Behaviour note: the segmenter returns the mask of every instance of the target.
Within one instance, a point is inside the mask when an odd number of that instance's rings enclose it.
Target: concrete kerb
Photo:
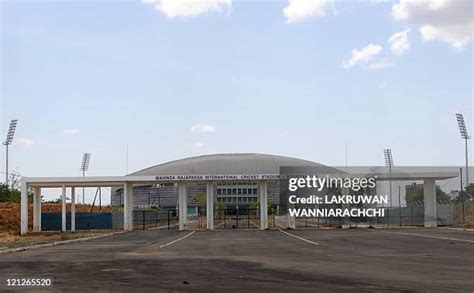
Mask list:
[[[470,228],[454,227],[438,227],[436,228],[450,230],[461,231],[465,231],[474,232],[474,228]]]
[[[29,246],[0,250],[0,254],[11,253],[25,251],[40,248],[50,247],[63,245],[73,243],[91,240],[101,238],[112,236],[129,232],[130,231],[117,231],[119,232],[114,232],[100,235],[81,238],[67,240],[57,241],[52,242],[48,243],[38,244]]]

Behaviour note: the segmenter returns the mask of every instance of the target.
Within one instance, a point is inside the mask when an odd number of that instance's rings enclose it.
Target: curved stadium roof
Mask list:
[[[186,158],[165,163],[150,167],[133,173],[128,175],[139,176],[176,175],[198,175],[211,174],[215,175],[230,174],[280,174],[280,166],[316,167],[327,167],[324,165],[306,160],[289,157],[274,155],[250,153],[232,153],[230,154],[216,154],[199,156]],[[328,166],[328,169],[336,170]]]

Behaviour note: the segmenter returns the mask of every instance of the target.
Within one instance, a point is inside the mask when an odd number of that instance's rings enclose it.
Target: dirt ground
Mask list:
[[[474,202],[470,201],[472,202],[469,202],[465,203],[464,212],[464,216],[465,220],[463,222],[462,204],[456,204],[454,211],[454,220],[457,226],[468,228],[474,228]]]
[[[18,233],[6,232],[0,232],[0,251],[5,249],[21,247],[33,245],[53,242],[93,236],[105,234],[109,233],[112,231],[101,230],[99,231],[93,230],[89,231],[84,231],[72,233],[63,233],[55,231],[53,232],[29,233],[25,236],[19,236]]]

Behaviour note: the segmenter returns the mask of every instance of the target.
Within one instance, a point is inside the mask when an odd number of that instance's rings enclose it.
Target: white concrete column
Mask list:
[[[132,231],[133,229],[133,184],[127,181],[124,185],[124,230]]]
[[[287,198],[287,209],[286,213],[287,217],[287,228],[292,229],[296,229],[296,218],[295,216],[291,216],[289,211],[291,210],[289,209],[294,209],[295,207],[295,205],[289,202],[289,201]],[[288,198],[292,195],[292,193],[289,189],[287,190],[288,194]]]
[[[214,188],[213,182],[208,182],[207,185],[206,199],[207,214],[206,212],[207,218],[207,229],[210,230],[214,230],[214,201],[213,186]]]
[[[38,232],[42,231],[41,230],[41,188],[37,187],[36,186],[33,190],[34,194],[33,195],[33,231]]]
[[[21,181],[21,222],[20,233],[21,235],[25,235],[28,231],[28,195],[27,190],[28,186],[26,180],[26,178],[22,178]]]
[[[76,217],[76,213],[75,204],[76,200],[75,187],[71,187],[71,231],[75,231]]]
[[[267,193],[268,195],[267,186],[267,182],[265,181],[261,181],[263,182],[260,182],[260,219],[260,229],[263,230],[268,229],[268,208]]]
[[[296,229],[296,220],[295,216],[291,216],[288,212],[287,215],[287,224],[288,228],[292,229]]]
[[[186,230],[187,228],[187,202],[186,183],[182,182],[178,184],[179,198],[178,202],[179,214],[179,230]]]
[[[425,227],[437,227],[437,222],[436,199],[436,188],[434,179],[425,179],[424,182],[424,223]]]
[[[63,184],[62,188],[61,199],[62,206],[61,210],[62,216],[62,230],[64,233],[67,229],[67,216],[66,211],[67,213],[66,196],[66,188]]]

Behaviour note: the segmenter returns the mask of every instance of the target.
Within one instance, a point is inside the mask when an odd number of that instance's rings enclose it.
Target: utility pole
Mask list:
[[[346,140],[345,149],[345,168],[346,170],[344,171],[348,172],[348,144]]]
[[[459,169],[460,175],[460,195],[459,197],[461,201],[462,215],[462,223],[464,226],[465,222],[465,207],[464,203],[465,199],[465,195],[463,189],[462,172],[462,168]]]
[[[128,155],[128,150],[129,152],[128,147],[128,143],[126,146],[126,157],[125,168],[126,170],[125,175],[129,174],[128,173],[128,158],[129,160]]]

